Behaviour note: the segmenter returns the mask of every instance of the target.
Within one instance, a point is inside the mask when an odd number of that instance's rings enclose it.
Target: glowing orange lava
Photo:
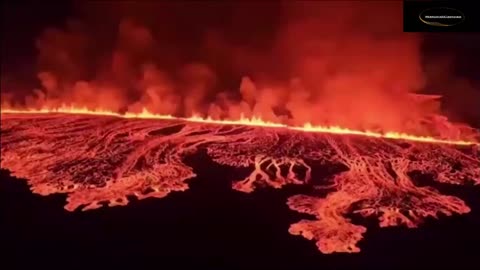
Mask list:
[[[144,108],[141,113],[133,113],[129,112],[122,114],[111,111],[99,109],[89,109],[85,107],[81,108],[70,106],[62,106],[58,108],[24,109],[17,110],[15,109],[2,109],[0,113],[29,114],[35,114],[56,113],[112,116],[126,118],[151,119],[174,119],[183,120],[191,122],[195,122],[228,125],[239,125],[265,127],[282,128],[306,132],[313,132],[337,134],[355,135],[379,138],[383,138],[404,140],[420,142],[435,143],[458,145],[468,145],[479,144],[475,141],[459,140],[449,140],[436,138],[429,136],[423,136],[415,135],[399,132],[389,131],[382,133],[368,130],[364,131],[351,129],[338,126],[318,126],[306,123],[302,126],[289,126],[284,124],[265,121],[258,117],[246,118],[242,115],[240,119],[236,120],[217,120],[209,117],[205,118],[200,116],[194,116],[186,118],[176,117],[169,115],[154,114]]]
[[[67,211],[96,209],[107,203],[109,207],[129,204],[129,195],[141,199],[152,197],[161,198],[172,192],[188,190],[188,180],[196,176],[195,169],[183,161],[188,156],[205,153],[206,158],[233,171],[228,175],[236,175],[236,168],[247,168],[251,174],[242,179],[230,179],[226,176],[217,176],[225,181],[232,181],[232,189],[247,193],[261,187],[280,188],[288,184],[305,184],[311,191],[289,197],[287,204],[290,209],[310,215],[312,219],[303,219],[291,225],[288,232],[316,241],[319,250],[324,253],[341,252],[359,252],[357,245],[368,228],[354,223],[347,216],[353,214],[378,218],[380,227],[404,225],[408,227],[418,226],[426,217],[437,217],[439,213],[448,215],[469,213],[470,209],[463,200],[454,196],[444,195],[432,187],[415,185],[415,175],[419,174],[440,183],[461,185],[467,183],[480,184],[480,152],[478,146],[468,142],[446,141],[403,134],[366,132],[330,127],[290,127],[257,119],[241,119],[237,121],[221,121],[196,117],[185,119],[153,114],[146,111],[139,114],[126,114],[70,108],[61,108],[57,110],[20,111],[6,110],[2,112],[1,139],[1,167],[10,170],[15,177],[27,179],[32,191],[39,194],[67,193]],[[327,175],[315,177],[314,171],[321,171]],[[341,134],[350,134],[362,136],[345,136]],[[318,189],[328,192],[319,194]]]

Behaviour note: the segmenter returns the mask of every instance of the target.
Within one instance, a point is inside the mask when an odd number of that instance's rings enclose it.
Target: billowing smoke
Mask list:
[[[13,99],[14,103],[33,107],[71,105],[83,107],[136,112],[146,109],[155,113],[184,116],[199,115],[219,118],[260,117],[267,120],[299,125],[306,123],[336,125],[357,128],[408,131],[419,130],[421,123],[439,109],[435,101],[411,95],[422,89],[425,83],[420,51],[421,39],[419,35],[402,32],[402,2],[326,1],[322,2],[250,3],[136,3],[127,2],[113,6],[103,3],[80,5],[77,21],[70,21],[62,29],[46,29],[37,40],[39,87],[23,100]],[[13,101],[2,89],[3,100]]]

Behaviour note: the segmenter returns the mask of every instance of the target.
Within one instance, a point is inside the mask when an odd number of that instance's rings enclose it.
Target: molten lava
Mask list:
[[[475,141],[459,140],[451,140],[435,138],[430,136],[421,136],[392,131],[388,131],[384,133],[366,130],[366,131],[357,130],[336,126],[313,126],[309,123],[306,123],[302,126],[289,126],[284,124],[267,121],[265,121],[258,117],[246,118],[242,116],[237,120],[217,120],[210,117],[205,118],[198,116],[194,116],[186,118],[175,117],[171,115],[167,115],[155,114],[150,112],[144,108],[141,113],[133,113],[129,112],[122,114],[106,110],[92,110],[85,107],[81,108],[65,106],[58,107],[60,108],[26,109],[22,110],[4,109],[0,112],[3,114],[7,113],[14,114],[37,114],[54,113],[77,114],[91,115],[112,116],[127,118],[152,119],[175,119],[193,122],[207,123],[225,125],[242,125],[264,127],[283,128],[307,132],[315,132],[337,134],[356,135],[380,138],[384,138],[405,140],[421,142],[461,145],[466,145],[479,144]]]
[[[460,198],[440,194],[435,188],[415,185],[415,175],[426,175],[441,183],[453,184],[480,183],[480,152],[475,142],[442,140],[429,137],[420,137],[398,133],[379,133],[330,127],[291,127],[280,124],[265,122],[260,119],[241,119],[237,121],[223,121],[193,117],[185,119],[168,116],[150,114],[147,110],[140,114],[118,114],[112,112],[70,108],[61,108],[57,110],[3,111],[1,130],[1,167],[9,170],[16,176],[27,180],[33,192],[45,195],[56,193],[68,193],[66,209],[70,211],[80,208],[84,210],[95,209],[106,203],[111,206],[128,204],[128,196],[134,195],[140,199],[151,197],[163,198],[173,191],[188,190],[187,180],[196,176],[195,169],[184,163],[184,158],[203,149],[213,161],[231,168],[247,167],[252,171],[246,178],[233,182],[232,187],[237,191],[250,192],[261,186],[279,188],[287,184],[305,184],[312,187],[311,193],[291,196],[286,204],[293,210],[311,215],[314,219],[305,219],[291,225],[289,232],[316,241],[318,249],[323,253],[342,252],[359,252],[358,244],[366,230],[364,226],[353,224],[346,216],[353,214],[377,217],[381,227],[403,225],[415,228],[424,218],[442,213],[447,215],[468,213],[470,209]],[[322,178],[313,174],[323,168],[342,168]]]

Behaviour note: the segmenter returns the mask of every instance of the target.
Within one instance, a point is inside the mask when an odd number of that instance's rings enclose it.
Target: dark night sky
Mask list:
[[[96,13],[86,12],[89,4],[95,6],[95,2],[76,4],[71,1],[64,1],[48,3],[33,1],[4,1],[2,5],[2,32],[3,36],[1,42],[2,72],[21,74],[31,77],[36,72],[35,65],[37,52],[35,48],[35,39],[48,27],[63,27],[68,20],[74,18],[82,18],[95,16],[102,17]],[[260,1],[245,5],[235,5],[236,1],[221,5],[214,1],[207,1],[208,4],[189,3],[186,0],[184,5],[177,7],[177,11],[181,9],[182,16],[191,18],[192,23],[185,28],[201,28],[210,24],[220,25],[229,23],[229,18],[234,15],[233,8],[248,10],[248,19],[244,20],[242,25],[232,34],[241,42],[247,42],[252,33],[253,25],[255,29],[262,27],[259,34],[266,36],[271,33],[275,26],[281,19],[278,4],[271,1]],[[454,56],[457,73],[462,76],[479,80],[475,74],[480,74],[480,68],[478,64],[479,58],[477,51],[480,46],[480,35],[476,33],[432,33],[424,35],[424,57],[435,57],[439,55],[449,54]],[[216,14],[208,14],[213,9],[201,7],[209,4],[214,6],[221,11]],[[103,4],[112,6],[112,2],[104,1]]]
[[[36,73],[35,62],[36,55],[35,44],[35,40],[45,27],[52,25],[61,25],[70,14],[71,6],[66,1],[57,3],[53,5],[45,5],[44,3],[32,1],[6,1],[2,3],[2,22],[1,26],[2,35],[1,44],[2,74],[5,72],[11,73],[15,72],[19,76],[31,76]]]
[[[175,40],[175,46],[185,49],[181,53],[189,52],[194,53],[197,46],[194,42],[198,40],[200,33],[212,26],[218,29],[225,29],[224,34],[228,35],[229,39],[244,45],[252,41],[252,36],[255,36],[255,46],[264,47],[274,33],[280,17],[278,3],[268,1],[239,4],[235,1],[205,1],[201,3],[196,1],[171,3],[164,1],[160,3],[127,1],[123,2],[126,8],[109,1],[86,1],[82,2],[66,1],[48,4],[32,1],[8,1],[2,4],[2,32],[4,36],[2,40],[2,71],[12,74],[32,77],[36,72],[35,61],[38,53],[35,47],[35,41],[45,29],[54,27],[62,28],[70,21],[77,19],[81,21],[87,21],[99,28],[105,27],[104,35],[117,34],[108,32],[117,28],[120,20],[134,16],[148,27],[169,28],[173,33],[171,38]],[[248,13],[248,19],[237,18]],[[113,9],[113,14],[104,14]],[[115,36],[109,40],[114,42]]]

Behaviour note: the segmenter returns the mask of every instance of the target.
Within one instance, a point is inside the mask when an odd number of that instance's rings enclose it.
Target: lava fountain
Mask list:
[[[408,227],[416,227],[427,217],[436,217],[440,213],[447,215],[468,213],[470,209],[460,198],[444,195],[434,188],[414,185],[413,174],[431,175],[435,181],[452,184],[480,183],[480,152],[476,141],[448,140],[389,132],[360,131],[336,127],[316,127],[309,125],[294,127],[253,119],[241,119],[237,121],[224,121],[197,117],[181,118],[165,115],[154,115],[144,111],[138,114],[121,114],[105,111],[92,111],[85,109],[63,109],[54,110],[3,110],[1,117],[1,168],[10,170],[14,176],[27,179],[32,191],[42,195],[65,192],[68,196],[65,209],[69,211],[96,209],[105,204],[112,206],[128,204],[127,196],[135,196],[139,199],[154,197],[163,198],[173,191],[188,190],[187,180],[196,177],[195,169],[185,164],[183,158],[204,149],[214,161],[225,166],[251,168],[251,173],[244,179],[224,179],[233,181],[232,189],[248,193],[262,186],[280,188],[287,184],[300,184],[313,185],[312,194],[301,194],[290,197],[286,203],[293,210],[311,215],[312,219],[304,219],[290,226],[289,232],[316,241],[318,249],[323,253],[344,252],[359,252],[358,244],[367,228],[351,222],[347,215],[354,214],[377,217],[381,227],[404,225]],[[338,166],[344,169],[324,179],[312,179],[312,165]],[[327,188],[329,192],[315,192]]]

